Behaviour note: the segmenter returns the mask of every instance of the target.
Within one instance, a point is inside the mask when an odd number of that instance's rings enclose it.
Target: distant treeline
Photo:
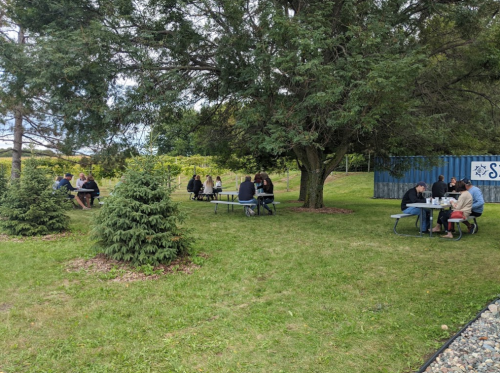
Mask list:
[[[35,149],[34,151],[27,149],[25,149],[22,153],[23,158],[24,157],[28,157],[33,154],[37,155],[38,156],[54,156],[57,154],[51,150],[49,150]],[[11,148],[0,148],[0,158],[11,158],[13,152]]]

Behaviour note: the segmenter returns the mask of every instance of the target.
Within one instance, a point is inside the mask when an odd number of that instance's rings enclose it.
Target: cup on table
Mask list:
[[[426,203],[429,204],[431,203],[431,198],[426,198]]]

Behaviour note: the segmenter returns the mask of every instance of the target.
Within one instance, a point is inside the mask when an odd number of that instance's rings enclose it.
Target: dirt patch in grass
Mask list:
[[[296,208],[291,208],[292,211],[301,213],[304,212],[314,213],[327,214],[351,214],[355,212],[353,210],[336,208],[332,207],[324,207],[320,209],[307,208],[301,207],[294,207]]]
[[[64,237],[68,237],[71,236],[71,232],[61,232],[63,233],[52,234],[41,236],[24,237],[20,236],[11,236],[4,234],[0,234],[0,242],[7,242],[5,241],[14,242],[23,242],[27,240],[34,240],[51,241],[59,239]]]
[[[193,263],[190,257],[179,258],[168,264],[163,264],[156,266],[143,266],[137,267],[127,262],[122,262],[110,259],[102,254],[100,254],[95,257],[90,259],[77,259],[68,263],[66,270],[69,272],[78,272],[83,271],[90,273],[101,274],[104,279],[115,282],[128,282],[137,281],[156,280],[166,275],[174,273],[180,273],[190,274],[201,266]],[[201,253],[197,256],[207,258],[206,254]]]
[[[0,312],[5,311],[7,311],[13,307],[11,304],[6,303],[2,303],[1,305],[0,303]]]

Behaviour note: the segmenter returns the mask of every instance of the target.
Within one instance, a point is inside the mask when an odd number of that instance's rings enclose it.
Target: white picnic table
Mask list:
[[[430,203],[412,203],[405,205],[408,207],[415,207],[420,209],[420,219],[424,219],[424,211],[425,209],[429,209],[431,210],[430,217],[430,237],[432,237],[433,219],[433,211],[436,210],[440,210],[451,207],[451,204],[438,204],[438,205]]]

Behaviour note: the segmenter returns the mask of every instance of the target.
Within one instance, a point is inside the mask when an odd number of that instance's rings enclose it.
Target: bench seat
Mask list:
[[[219,204],[226,205],[228,205],[228,211],[229,209],[229,205],[235,205],[244,206],[245,208],[245,212],[247,216],[250,216],[247,209],[252,206],[256,206],[256,204],[250,203],[242,203],[233,201],[213,200],[212,199],[211,203],[215,204],[215,209],[214,211],[216,215],[217,211],[217,208]],[[272,203],[268,203],[268,204],[272,204],[275,212],[276,212],[276,205],[281,203],[273,201]]]

